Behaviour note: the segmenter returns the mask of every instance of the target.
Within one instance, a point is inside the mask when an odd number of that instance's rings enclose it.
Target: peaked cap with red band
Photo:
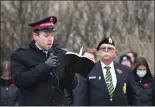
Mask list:
[[[33,31],[40,31],[51,32],[55,31],[55,25],[57,21],[57,18],[55,16],[51,16],[49,17],[36,22],[28,24],[30,25],[28,26],[31,26]]]

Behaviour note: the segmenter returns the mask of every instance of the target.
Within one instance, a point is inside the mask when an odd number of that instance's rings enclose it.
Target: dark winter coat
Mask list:
[[[19,96],[19,92],[17,87],[13,84],[11,79],[9,80],[5,80],[1,78],[0,81],[0,104],[4,106],[18,106]]]
[[[12,74],[15,85],[19,88],[20,94],[20,98],[19,105],[24,106],[47,106],[58,105],[60,106],[68,104],[65,102],[63,97],[61,93],[57,92],[60,90],[55,89],[58,87],[54,87],[53,84],[57,83],[56,77],[52,75],[49,74],[52,72],[54,72],[54,69],[49,68],[44,62],[47,60],[50,54],[50,52],[46,55],[43,51],[38,49],[33,41],[26,50],[21,48],[14,52],[11,56],[11,66]],[[53,47],[51,52],[56,56],[58,56],[58,61],[65,53],[65,51],[59,48],[55,47]]]

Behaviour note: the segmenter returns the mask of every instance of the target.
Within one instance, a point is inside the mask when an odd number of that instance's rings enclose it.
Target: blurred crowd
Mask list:
[[[0,105],[3,106],[60,106],[64,105],[73,106],[128,106],[132,106],[136,105],[141,106],[150,106],[154,105],[155,101],[154,97],[155,97],[155,82],[154,78],[151,73],[147,59],[141,56],[138,56],[138,53],[133,52],[129,52],[123,53],[120,57],[118,62],[113,59],[116,58],[116,48],[114,42],[111,37],[104,37],[99,43],[96,49],[92,47],[88,47],[82,52],[82,56],[78,57],[78,58],[73,55],[67,56],[67,50],[58,47],[54,44],[54,40],[55,24],[57,22],[57,18],[55,16],[51,16],[42,20],[29,24],[32,28],[33,32],[33,40],[26,49],[20,48],[13,52],[11,56],[10,60],[6,60],[1,62],[0,69]],[[86,59],[82,59],[82,57],[87,57]]]
[[[153,77],[151,74],[151,73],[147,60],[143,57],[139,57],[137,53],[133,52],[128,52],[120,56],[119,63],[128,67],[132,69],[133,75],[134,73],[135,78],[134,80],[136,84],[135,86],[138,91],[138,93],[141,103],[142,107],[144,105],[152,105],[153,101],[152,96],[153,98],[153,92],[152,88],[153,84]],[[6,60],[2,62],[1,61],[1,67],[0,71],[1,76],[0,81],[0,101],[1,105],[8,106],[18,106],[19,96],[19,91],[17,87],[15,85],[12,80],[10,66],[10,61]],[[91,59],[91,60],[96,61],[96,54],[95,49],[88,48],[84,53],[84,56],[86,56]]]

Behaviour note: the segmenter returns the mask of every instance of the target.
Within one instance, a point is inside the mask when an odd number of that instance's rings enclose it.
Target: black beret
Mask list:
[[[31,26],[33,31],[44,31],[51,32],[55,31],[55,25],[57,21],[57,18],[55,16],[51,16],[46,18],[33,23],[30,23],[29,26]]]
[[[115,46],[114,41],[113,42],[112,38],[108,37],[106,37],[102,39],[99,43],[97,47],[97,51],[98,51],[101,45],[104,44],[109,44]]]

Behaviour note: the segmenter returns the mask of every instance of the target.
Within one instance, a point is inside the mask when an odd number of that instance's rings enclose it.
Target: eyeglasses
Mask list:
[[[110,47],[103,47],[99,48],[99,50],[104,51],[111,51],[115,49],[116,48]]]

